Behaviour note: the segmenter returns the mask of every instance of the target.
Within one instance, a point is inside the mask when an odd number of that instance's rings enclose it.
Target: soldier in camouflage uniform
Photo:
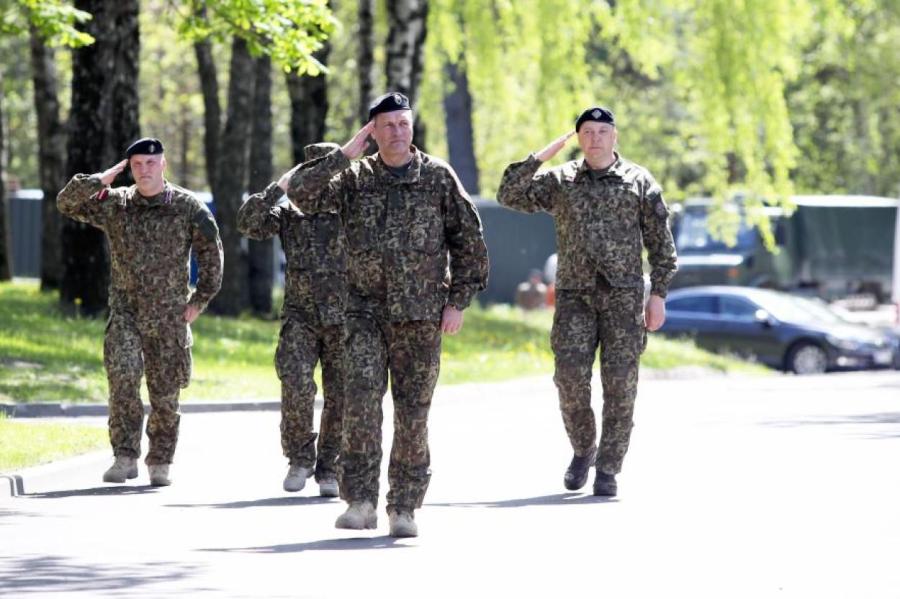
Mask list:
[[[555,357],[555,379],[564,424],[575,454],[563,479],[567,489],[578,490],[585,484],[591,464],[596,464],[594,495],[613,496],[618,492],[615,474],[619,473],[629,444],[637,386],[639,360],[646,343],[646,332],[658,329],[665,320],[664,298],[676,268],[676,255],[661,188],[646,169],[619,156],[614,150],[618,134],[611,111],[597,106],[587,110],[576,120],[576,129],[521,162],[513,163],[506,169],[497,195],[500,204],[526,212],[546,211],[554,216],[559,247],[556,306],[551,341]],[[599,345],[603,402],[601,439],[597,448],[595,419],[591,404],[591,374]],[[576,132],[584,157],[537,174],[540,165],[554,156]],[[641,249],[647,248],[651,284],[650,295],[645,308]]]
[[[286,491],[295,492],[303,489],[307,478],[314,473],[322,496],[335,497],[339,494],[336,470],[341,441],[344,388],[344,361],[346,282],[346,253],[339,215],[333,213],[305,214],[288,202],[279,203],[284,195],[284,191],[273,182],[263,192],[251,195],[238,212],[238,228],[243,235],[256,240],[265,240],[279,234],[286,259],[286,274],[282,329],[276,354],[276,371],[282,384],[281,423],[282,448],[290,464],[283,486]],[[321,360],[324,401],[317,444],[313,427],[316,387],[313,376],[316,363]],[[308,161],[340,148],[338,144],[311,144],[304,149]]]
[[[370,121],[346,145],[324,157],[301,165],[284,175],[281,181],[291,200],[305,212],[337,211],[341,216],[348,240],[347,391],[345,398],[343,443],[340,462],[341,496],[350,506],[336,521],[337,528],[363,529],[376,527],[381,449],[382,401],[390,378],[394,409],[394,437],[390,455],[387,506],[392,537],[415,536],[414,510],[421,506],[430,477],[427,419],[440,364],[441,333],[455,334],[462,327],[463,311],[487,282],[487,254],[477,211],[448,164],[411,146],[413,118],[406,96],[392,92],[376,100],[370,109]],[[374,138],[379,153],[350,162],[364,152],[369,134]]]
[[[221,287],[223,256],[217,225],[208,208],[191,193],[164,180],[166,163],[161,142],[146,137],[129,146],[126,159],[100,174],[76,174],[58,195],[57,204],[63,215],[98,227],[106,233],[111,258],[110,313],[104,343],[104,362],[109,382],[109,431],[116,462],[104,473],[103,481],[121,483],[137,477],[144,409],[140,396],[140,380],[145,374],[151,407],[146,428],[150,446],[146,459],[152,485],[170,485],[169,471],[178,439],[180,389],[188,386],[192,367],[190,326]],[[201,271],[194,293],[189,288],[189,256],[193,247]],[[110,183],[129,165],[137,183],[128,187],[109,188]]]

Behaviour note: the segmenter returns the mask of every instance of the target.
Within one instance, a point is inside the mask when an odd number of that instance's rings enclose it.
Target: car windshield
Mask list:
[[[756,299],[760,305],[778,320],[791,322],[841,324],[848,322],[819,300],[774,293],[767,294]]]
[[[675,242],[677,250],[681,252],[701,251],[705,253],[712,252],[734,252],[748,249],[754,246],[756,238],[756,231],[748,226],[742,222],[738,231],[736,245],[728,246],[724,241],[716,239],[709,234],[707,213],[694,210],[689,210],[681,217]]]

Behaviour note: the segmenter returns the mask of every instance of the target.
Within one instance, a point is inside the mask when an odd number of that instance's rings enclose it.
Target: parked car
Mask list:
[[[900,341],[876,329],[847,321],[821,300],[797,296],[774,290],[732,286],[701,286],[670,291],[666,301],[666,321],[660,332],[668,336],[694,338],[698,346],[716,352],[727,352],[754,359],[771,367],[800,374],[820,373],[831,370],[891,367],[900,361]]]

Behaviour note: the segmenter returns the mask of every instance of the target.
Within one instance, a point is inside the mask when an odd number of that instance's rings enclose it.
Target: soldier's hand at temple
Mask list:
[[[544,148],[535,154],[535,157],[542,162],[545,162],[553,158],[566,144],[571,137],[576,134],[574,130],[559,137]]]
[[[190,324],[194,322],[200,314],[201,312],[200,308],[194,305],[188,304],[184,311],[184,318],[187,323]]]
[[[341,149],[343,153],[347,158],[352,160],[360,157],[364,153],[368,146],[368,138],[374,127],[374,121],[370,121],[359,130]]]
[[[104,186],[110,185],[119,174],[125,169],[128,164],[128,160],[126,159],[98,174],[100,180]]]
[[[461,330],[463,323],[463,312],[455,307],[450,305],[446,305],[443,310],[441,322],[441,332],[453,335]]]
[[[655,295],[650,295],[645,311],[645,325],[648,331],[656,331],[665,323],[665,299]]]

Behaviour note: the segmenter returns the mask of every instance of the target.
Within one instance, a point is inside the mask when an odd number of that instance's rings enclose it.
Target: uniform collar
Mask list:
[[[386,183],[391,184],[401,184],[417,182],[420,178],[422,161],[422,154],[415,145],[411,145],[412,159],[406,174],[402,177],[398,177],[390,172],[389,168],[384,162],[380,154],[376,154],[374,170],[375,174]]]
[[[622,178],[624,170],[624,163],[623,159],[618,153],[614,151],[615,161],[606,169],[599,172],[590,168],[587,162],[583,157],[578,161],[578,165],[576,169],[576,179],[581,179],[586,178],[596,180],[601,180],[607,178]]]
[[[136,185],[132,185],[131,202],[134,206],[149,207],[159,205],[167,205],[172,203],[173,195],[173,190],[168,181],[164,181],[164,187],[162,191],[154,196],[146,197],[139,192]]]

